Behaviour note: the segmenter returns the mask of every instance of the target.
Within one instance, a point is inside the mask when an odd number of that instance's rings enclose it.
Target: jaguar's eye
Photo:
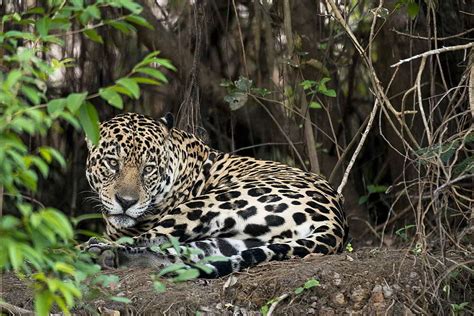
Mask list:
[[[116,159],[110,158],[106,159],[107,163],[110,167],[111,168],[115,170],[117,170],[119,167],[119,163]]]
[[[155,167],[151,165],[147,165],[143,170],[145,174],[149,174],[153,172],[154,168]]]

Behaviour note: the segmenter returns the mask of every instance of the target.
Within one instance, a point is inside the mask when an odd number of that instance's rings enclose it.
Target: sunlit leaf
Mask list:
[[[142,67],[144,68],[139,68],[134,71],[139,72],[145,74],[146,74],[161,81],[165,83],[168,83],[168,81],[165,75],[160,71],[156,69],[148,67]]]
[[[97,145],[99,140],[99,119],[97,111],[93,105],[87,102],[82,106],[80,107],[79,114],[79,119],[80,123],[83,128],[88,139],[95,145]]]
[[[138,99],[140,95],[140,90],[139,86],[135,80],[128,78],[122,78],[116,81],[120,86],[121,86],[126,89],[132,94],[135,99]]]
[[[113,296],[110,298],[112,301],[128,304],[132,303],[132,302],[129,298],[123,297]]]
[[[164,268],[159,272],[158,276],[163,276],[169,273],[174,272],[180,269],[186,268],[187,267],[185,264],[181,263],[176,263],[171,265],[170,265]]]
[[[315,101],[311,101],[309,105],[309,108],[314,109],[321,109],[322,107],[320,103]]]
[[[88,29],[83,32],[85,36],[95,42],[97,42],[103,44],[103,40],[101,36],[99,35],[95,29]]]
[[[58,99],[54,99],[48,102],[47,106],[47,110],[49,114],[55,114],[58,112],[63,111],[67,104],[66,99],[62,98]]]
[[[111,21],[106,23],[116,29],[125,34],[129,34],[132,31],[136,31],[135,27],[131,25],[128,23],[121,21]]]
[[[41,37],[47,36],[50,26],[50,18],[46,16],[45,16],[41,18],[36,22],[36,28]]]
[[[119,109],[123,109],[123,102],[122,98],[117,92],[112,89],[108,88],[104,88],[106,89],[100,89],[99,91],[99,95],[110,104],[115,107]]]
[[[69,95],[66,99],[67,104],[67,108],[73,113],[76,113],[83,104],[87,96],[87,92],[83,92],[85,93],[73,93]]]
[[[48,291],[40,291],[35,294],[35,305],[35,314],[39,316],[48,316],[50,311],[53,300],[52,294]]]
[[[126,17],[126,21],[128,21],[137,25],[139,25],[147,28],[151,30],[154,30],[154,28],[147,20],[140,16],[135,15],[131,15],[131,16]]]
[[[192,268],[190,269],[188,269],[181,272],[175,277],[173,279],[172,278],[173,282],[181,282],[195,279],[200,276],[199,270]]]

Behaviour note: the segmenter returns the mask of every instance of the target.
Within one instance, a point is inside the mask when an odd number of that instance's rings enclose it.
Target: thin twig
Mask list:
[[[425,57],[451,51],[463,50],[468,49],[474,47],[474,42],[473,42],[462,45],[458,45],[445,47],[428,51],[421,54],[416,55],[409,58],[400,60],[399,62],[390,66],[391,68],[399,66],[404,63],[406,63],[419,58]]]
[[[244,45],[242,32],[239,17],[237,7],[235,3],[235,0],[232,0],[232,2],[236,19],[237,23],[238,30],[239,34],[240,42],[242,50],[242,59],[245,71],[247,77],[249,77],[249,74],[247,66],[246,57],[245,47]]]
[[[418,103],[419,106],[422,119],[426,131],[428,142],[430,146],[432,143],[432,135],[428,123],[424,109],[422,101],[421,84],[421,78],[426,62],[426,56],[424,56],[421,61],[419,68],[418,74],[417,74],[415,86],[417,87]]]
[[[256,148],[266,146],[276,146],[280,145],[289,146],[290,144],[286,142],[270,142],[266,143],[256,144],[244,147],[238,148],[231,152],[232,154],[236,153],[240,151]],[[295,142],[292,144],[297,145],[301,145],[305,143],[301,142]]]
[[[343,178],[337,190],[338,194],[341,194],[344,187],[348,179],[348,177],[357,157],[359,154],[363,146],[372,126],[375,117],[379,106],[379,101],[380,100],[376,99],[374,105],[374,106],[370,114],[370,117],[364,132],[361,137],[361,139],[351,158],[351,159],[344,173]]]
[[[263,107],[263,108],[274,122],[277,126],[282,135],[288,142],[290,146],[291,146],[299,160],[302,168],[306,171],[307,171],[307,169],[304,161],[294,144],[289,137],[285,132],[276,119],[272,114],[268,108],[257,98],[253,98],[257,103]]]
[[[435,40],[435,39],[435,38],[427,37],[416,35],[404,33],[399,31],[395,29],[392,29],[392,31],[399,35],[415,39],[426,40]],[[436,38],[436,39],[437,40],[442,41],[460,37],[464,35],[474,31],[474,28],[471,28],[460,33],[452,35],[445,37],[440,37]]]

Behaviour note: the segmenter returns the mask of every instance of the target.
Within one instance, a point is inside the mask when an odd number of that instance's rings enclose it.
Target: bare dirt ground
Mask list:
[[[101,298],[87,299],[74,313],[81,314],[90,314],[98,311],[106,315],[157,314],[182,315],[259,315],[262,307],[266,305],[276,315],[335,315],[351,313],[355,315],[407,315],[429,313],[430,303],[426,301],[425,278],[420,260],[405,250],[383,249],[363,249],[350,253],[321,257],[315,256],[279,262],[271,262],[234,275],[215,280],[200,279],[177,284],[167,283],[167,291],[160,294],[154,291],[150,275],[155,271],[144,269],[119,269],[108,272],[119,276],[121,282],[101,294]],[[3,287],[1,296],[7,303],[32,311],[32,297],[27,285],[12,275],[6,273],[3,277]],[[296,295],[294,291],[312,277],[321,283]],[[133,303],[127,304],[111,301],[107,295],[128,297]],[[282,298],[279,302],[272,304],[278,298]]]

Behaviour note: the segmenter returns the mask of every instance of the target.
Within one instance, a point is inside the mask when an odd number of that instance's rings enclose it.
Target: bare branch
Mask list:
[[[450,51],[463,50],[468,49],[474,47],[474,42],[473,42],[466,44],[462,45],[450,46],[428,51],[424,53],[416,55],[406,59],[401,60],[397,63],[390,66],[393,67],[391,68],[399,66],[404,63],[409,62],[416,59],[446,52]]]

